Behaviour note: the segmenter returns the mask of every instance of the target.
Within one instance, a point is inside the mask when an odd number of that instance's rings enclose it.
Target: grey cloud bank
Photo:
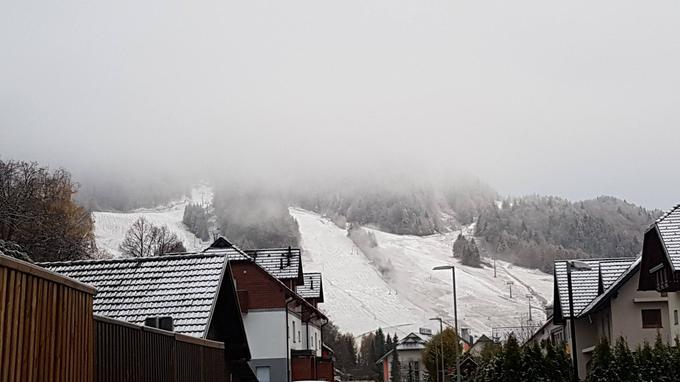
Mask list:
[[[415,172],[468,171],[508,194],[543,193],[578,199],[603,194],[616,195],[649,207],[666,208],[678,201],[679,180],[672,177],[680,158],[672,143],[678,141],[680,62],[680,4],[672,1],[643,2],[619,1],[552,3],[537,1],[365,1],[131,2],[27,1],[0,1],[0,155],[4,158],[33,159],[78,170],[213,172],[263,179],[272,176],[311,178],[373,174],[405,167]]]

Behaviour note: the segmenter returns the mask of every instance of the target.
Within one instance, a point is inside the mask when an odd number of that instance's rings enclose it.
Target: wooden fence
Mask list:
[[[28,263],[0,255],[0,382],[36,381],[77,382],[108,381],[135,381],[204,382],[232,380],[226,363],[224,344],[92,315],[94,288]]]
[[[93,375],[93,337],[92,316],[93,288],[27,263],[0,254],[0,381],[76,381],[91,382]]]
[[[230,380],[225,359],[223,343],[200,339],[148,327],[139,326],[108,318],[95,316],[95,382],[132,381],[208,382]]]

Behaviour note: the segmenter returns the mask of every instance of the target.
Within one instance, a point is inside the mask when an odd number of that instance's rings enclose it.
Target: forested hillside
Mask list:
[[[479,213],[480,209],[498,198],[497,193],[489,186],[474,178],[462,178],[452,182],[433,184],[425,182],[421,184],[396,183],[390,184],[365,184],[353,187],[341,186],[308,195],[301,196],[298,201],[303,208],[327,215],[339,220],[362,225],[371,225],[388,232],[400,234],[427,235],[443,231],[461,224],[470,224]]]
[[[505,199],[500,206],[494,203],[487,205],[481,212],[477,222],[475,235],[484,240],[489,250],[505,255],[515,263],[550,270],[555,258],[592,257],[615,257],[636,256],[642,248],[642,234],[645,228],[663,212],[656,210],[650,211],[617,198],[604,196],[590,200],[574,202],[555,197],[537,196]]]
[[[277,193],[268,192],[252,188],[246,188],[236,189],[232,186],[216,186],[213,203],[218,230],[236,244],[245,249],[275,247],[299,246],[299,232],[297,222],[288,214],[289,200]]]

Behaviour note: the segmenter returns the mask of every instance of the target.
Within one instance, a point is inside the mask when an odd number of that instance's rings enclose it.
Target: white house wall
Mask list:
[[[283,309],[278,310],[251,310],[242,316],[247,335],[249,345],[253,359],[287,358],[286,336],[285,317],[287,312]]]

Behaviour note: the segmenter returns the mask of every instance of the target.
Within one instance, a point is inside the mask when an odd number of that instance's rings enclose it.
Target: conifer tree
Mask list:
[[[619,337],[616,342],[613,354],[613,359],[612,370],[619,379],[620,382],[635,382],[639,381],[639,374],[633,353],[630,350],[624,338],[623,337]]]
[[[398,353],[397,349],[393,349],[390,373],[390,378],[391,382],[400,382],[402,381],[401,374],[401,370],[399,362]]]
[[[653,353],[649,343],[645,342],[642,346],[638,346],[637,350],[635,352],[635,362],[637,367],[639,371],[639,375],[647,380],[655,380],[646,378],[653,378],[656,374],[653,365]]]
[[[521,350],[517,341],[514,335],[511,333],[503,348],[503,361],[502,365],[503,371],[503,380],[508,381],[520,381],[522,373],[521,370],[522,366],[521,359]]]
[[[593,353],[593,357],[591,363],[591,369],[587,379],[588,382],[599,382],[620,381],[613,368],[613,358],[609,344],[606,338],[603,338],[596,346]]]
[[[546,367],[546,363],[540,348],[535,342],[534,344],[528,345],[522,348],[522,357],[521,362],[522,380],[529,381],[546,381],[548,377],[548,370]]]
[[[657,333],[657,335],[652,353],[652,362],[655,373],[655,380],[660,382],[671,381],[674,377],[672,374],[671,352],[667,345],[662,340],[660,333]]]

